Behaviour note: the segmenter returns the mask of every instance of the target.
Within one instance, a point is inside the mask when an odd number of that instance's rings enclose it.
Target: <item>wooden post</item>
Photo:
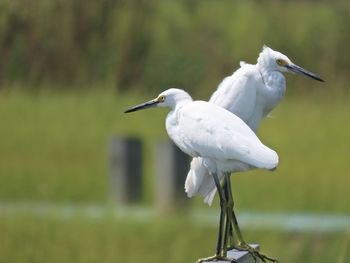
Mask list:
[[[240,263],[261,263],[261,261],[260,259],[256,259],[256,261],[250,253],[246,251],[242,251],[234,249],[231,250],[227,252],[227,257],[235,259],[235,262]],[[212,262],[213,263],[227,263],[232,261],[208,261],[208,263]],[[257,244],[251,244],[251,246],[257,249],[259,249],[259,245]]]
[[[184,184],[189,168],[189,156],[184,153],[173,143],[169,140],[161,141],[156,144],[156,175],[155,179],[156,203],[161,210],[165,211],[186,206],[189,202],[189,201],[184,190]]]
[[[141,202],[142,194],[142,142],[137,138],[125,138],[113,137],[110,142],[109,155],[110,163],[111,193],[112,199],[116,201],[120,204],[127,204]]]

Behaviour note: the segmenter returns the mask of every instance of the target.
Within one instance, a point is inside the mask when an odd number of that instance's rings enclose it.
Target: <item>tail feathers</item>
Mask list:
[[[188,197],[190,198],[194,196],[196,192],[198,187],[197,188],[194,182],[194,176],[195,176],[193,171],[191,169],[188,173],[185,183],[185,192],[186,192]]]
[[[185,184],[185,190],[189,198],[190,198],[196,195],[200,195],[204,198],[204,202],[210,205],[212,204],[216,191],[215,183],[212,177],[207,169],[202,162],[202,158],[193,158],[191,164],[191,168],[187,176]]]
[[[216,191],[217,190],[215,186],[205,197],[204,195],[204,203],[208,204],[210,206],[212,205],[214,197],[215,197]]]
[[[207,205],[211,206],[213,202],[213,200],[217,191],[217,189],[213,178],[212,175],[210,175],[208,171],[207,172],[198,190],[198,194],[200,194],[204,199],[204,203],[209,204]],[[221,182],[223,178],[224,174],[223,173],[219,173],[218,176],[219,181]]]
[[[198,190],[201,185],[206,173],[208,173],[207,170],[203,164],[202,166],[202,162],[201,158],[193,158],[191,163],[191,167],[189,172],[188,173],[185,184],[185,193],[186,191],[188,197],[192,197],[198,193]]]

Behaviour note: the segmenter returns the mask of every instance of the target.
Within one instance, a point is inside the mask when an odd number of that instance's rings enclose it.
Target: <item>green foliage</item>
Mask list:
[[[56,83],[56,87],[66,83],[110,83],[123,90],[134,88],[157,92],[169,86],[179,86],[195,92],[207,96],[223,77],[231,73],[238,65],[239,59],[254,63],[262,45],[266,44],[289,55],[295,62],[318,73],[331,83],[344,83],[349,80],[348,75],[350,56],[347,49],[350,44],[348,29],[350,22],[350,6],[348,1],[159,1],[114,1],[110,0],[98,1],[65,0],[45,1],[27,1],[13,0],[0,3],[0,53],[3,61],[0,66],[0,74],[2,86],[14,82],[22,82],[34,86],[39,83]],[[334,85],[339,89],[343,85]]]

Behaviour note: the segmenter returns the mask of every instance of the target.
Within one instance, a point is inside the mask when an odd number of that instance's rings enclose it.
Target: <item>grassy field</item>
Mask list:
[[[145,167],[145,200],[150,203],[153,198],[153,152],[154,142],[160,138],[166,138],[164,123],[166,111],[162,109],[145,111],[129,115],[122,114],[125,108],[150,98],[133,94],[120,96],[105,90],[99,90],[86,93],[64,93],[44,92],[34,95],[23,92],[0,93],[0,117],[1,121],[0,136],[0,173],[2,180],[0,187],[0,200],[5,201],[17,200],[67,202],[105,202],[108,197],[108,142],[113,135],[141,137],[145,143]],[[348,186],[350,182],[348,160],[350,153],[350,148],[348,99],[344,98],[335,102],[324,97],[309,97],[295,98],[288,95],[286,100],[278,107],[271,117],[263,122],[259,135],[265,143],[276,150],[280,156],[280,164],[276,172],[256,171],[235,175],[233,179],[233,187],[238,200],[237,205],[246,209],[326,212],[349,213],[347,201],[350,197]]]
[[[1,238],[0,243],[0,262],[31,262],[42,263],[50,261],[55,263],[120,262],[157,262],[184,263],[193,262],[200,257],[212,255],[215,247],[216,229],[195,224],[182,217],[157,219],[151,222],[135,222],[131,220],[118,220],[108,217],[96,220],[88,220],[78,216],[69,220],[59,220],[53,217],[46,218],[24,215],[18,215],[10,218],[0,217]],[[264,252],[279,258],[280,262],[314,263],[327,262],[346,263],[350,256],[350,233],[327,234],[317,233],[310,234],[269,232],[254,231],[245,233],[248,240],[253,240],[260,243]]]
[[[20,201],[67,203],[106,203],[108,199],[108,142],[113,135],[124,136],[139,136],[145,141],[145,203],[151,204],[153,200],[153,149],[155,140],[166,137],[164,125],[165,110],[150,110],[126,116],[122,113],[125,108],[151,98],[137,94],[121,95],[102,89],[83,93],[55,92],[40,92],[31,95],[23,91],[0,92],[0,202],[8,203]],[[235,175],[232,180],[238,210],[304,212],[335,214],[349,214],[350,184],[348,159],[350,155],[349,116],[349,97],[342,97],[335,100],[331,97],[311,95],[296,97],[288,96],[270,118],[264,121],[259,133],[263,141],[279,153],[281,162],[276,172],[256,171]],[[54,217],[44,218],[28,215],[0,215],[0,262],[45,262],[49,259],[54,262],[164,262],[192,262],[198,257],[212,254],[215,241],[216,229],[196,225],[176,215],[167,220],[139,223],[107,218],[96,221],[78,217],[67,220],[60,220]],[[324,234],[320,233],[311,234],[270,232],[247,232],[247,239],[263,244],[264,250],[277,257],[283,262],[345,262],[349,257],[349,233]],[[195,204],[202,207],[201,201],[197,198]]]

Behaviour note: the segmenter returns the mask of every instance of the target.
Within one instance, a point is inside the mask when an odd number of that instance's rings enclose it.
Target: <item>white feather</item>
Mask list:
[[[272,66],[275,62],[276,57],[281,56],[286,59],[284,55],[271,49],[265,45],[259,56],[257,65],[249,64],[243,61],[240,62],[240,68],[235,71],[232,75],[227,77],[219,84],[218,88],[213,94],[209,102],[224,108],[233,113],[243,120],[253,131],[256,131],[262,119],[267,116],[283,97],[285,90],[285,79],[282,73]],[[205,172],[201,161],[194,161],[187,176],[195,179],[202,184],[191,189],[191,197],[197,194],[204,197],[205,202],[210,203],[213,199],[213,192],[215,195],[215,184],[208,171]]]

